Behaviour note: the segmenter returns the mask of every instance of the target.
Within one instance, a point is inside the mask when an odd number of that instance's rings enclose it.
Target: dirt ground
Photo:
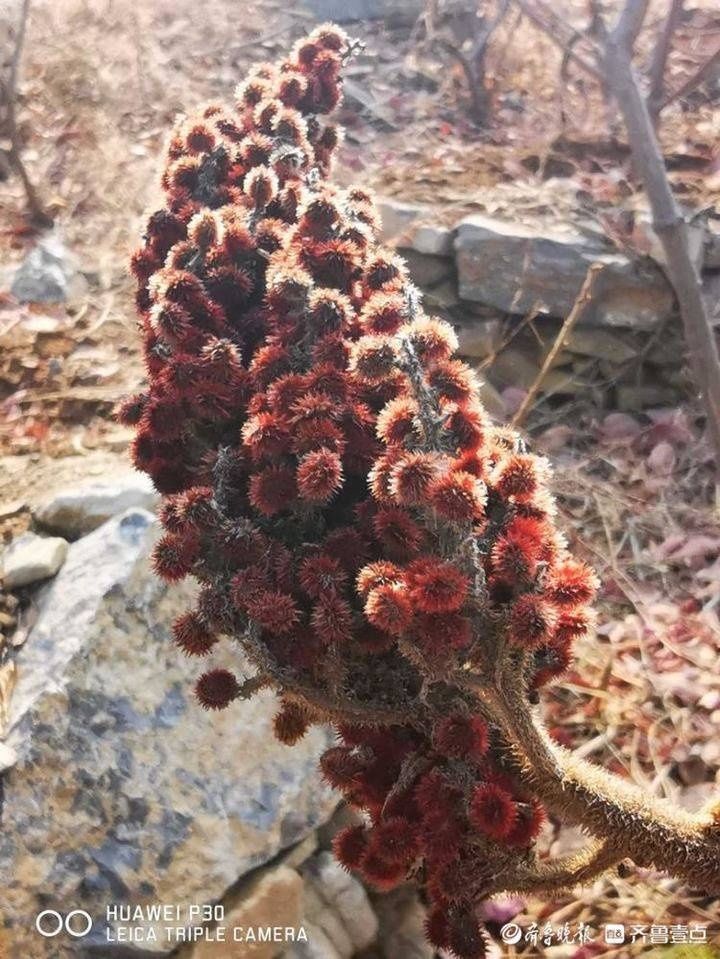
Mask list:
[[[248,64],[274,57],[312,23],[302,8],[266,1],[239,5],[223,0],[204,0],[201,16],[192,0],[35,0],[30,23],[21,90],[27,165],[84,277],[84,291],[65,307],[21,307],[0,287],[0,527],[10,536],[30,522],[29,507],[54,489],[127,467],[128,433],[110,417],[114,403],[143,379],[127,263],[157,191],[162,150],[177,115],[212,100],[228,100]],[[695,405],[647,414],[563,409],[554,416],[529,418],[528,433],[556,462],[556,489],[571,545],[594,564],[604,580],[599,635],[580,650],[576,670],[550,697],[545,709],[556,736],[609,768],[624,772],[653,792],[697,807],[720,782],[720,625],[720,525],[709,452]],[[627,151],[618,143],[619,129],[592,85],[571,69],[559,109],[560,50],[534,29],[511,20],[499,34],[491,66],[493,124],[479,131],[468,122],[460,73],[418,48],[417,31],[364,24],[354,28],[367,47],[350,69],[348,97],[340,115],[348,129],[337,178],[364,181],[383,194],[438,204],[448,218],[467,208],[525,218],[550,211],[560,219],[581,209],[621,243],[642,243],[627,217],[643,207],[641,198],[628,187]],[[629,923],[714,922],[719,937],[717,904],[664,878],[636,873],[604,880],[551,904],[530,900],[523,905],[518,922]],[[720,114],[716,104],[700,100],[689,109],[670,107],[661,131],[675,190],[686,205],[697,210],[720,201]],[[3,276],[8,276],[35,239],[23,216],[21,187],[12,180],[0,184],[0,251]],[[696,25],[685,32],[670,69],[680,83],[700,45],[720,39],[720,18],[709,0],[699,2]],[[544,950],[549,957],[635,956],[648,947],[555,947]],[[553,853],[566,852],[577,836],[548,833]],[[567,4],[580,23],[585,4]],[[665,4],[653,4],[652,31]],[[533,948],[519,947],[506,955],[530,954]]]

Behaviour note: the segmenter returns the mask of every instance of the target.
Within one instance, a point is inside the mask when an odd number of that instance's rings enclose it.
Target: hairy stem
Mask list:
[[[708,813],[692,814],[662,799],[651,797],[639,787],[575,756],[552,741],[515,685],[505,682],[493,691],[466,678],[463,684],[475,689],[485,701],[490,703],[498,725],[519,768],[523,781],[530,783],[539,798],[565,821],[582,826],[598,838],[607,840],[608,847],[620,850],[639,866],[653,867],[683,880],[693,887],[709,892],[720,892],[720,824]]]
[[[580,884],[588,883],[610,869],[624,858],[624,853],[614,848],[608,841],[592,843],[575,853],[561,859],[535,863],[530,867],[520,865],[516,866],[513,878],[514,887],[510,892],[522,893],[564,891]]]

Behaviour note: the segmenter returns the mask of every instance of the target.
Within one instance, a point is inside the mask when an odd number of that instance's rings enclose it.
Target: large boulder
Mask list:
[[[92,531],[109,519],[132,508],[140,508],[153,511],[159,502],[159,497],[148,475],[131,470],[120,470],[111,477],[105,477],[96,481],[63,489],[43,501],[34,511],[35,520],[40,527],[73,539]]]
[[[485,304],[506,312],[524,314],[536,308],[554,316],[565,317],[571,309],[591,264],[599,261],[606,268],[597,280],[592,304],[582,322],[644,330],[653,329],[671,316],[674,308],[674,295],[660,268],[650,260],[639,262],[609,250],[604,244],[573,232],[543,232],[479,215],[466,217],[458,226],[455,244],[460,298]]]
[[[131,509],[70,546],[64,567],[40,597],[40,615],[17,660],[18,681],[11,704],[8,746],[17,751],[17,764],[6,774],[0,841],[0,880],[3,890],[0,950],[14,956],[152,956],[168,954],[176,943],[166,941],[165,928],[185,925],[188,905],[214,903],[243,875],[301,839],[330,816],[336,801],[318,777],[317,758],[332,738],[329,731],[316,727],[293,749],[274,741],[270,723],[276,707],[270,691],[215,715],[201,711],[191,693],[193,678],[207,666],[181,657],[168,640],[170,622],[190,603],[195,588],[189,583],[169,588],[152,575],[148,555],[157,532],[151,513]],[[35,930],[35,917],[43,909],[88,911],[94,923],[88,936],[75,939],[65,933],[44,940]],[[107,919],[107,906],[159,904],[180,905],[179,918],[167,922],[142,919],[130,923]],[[239,650],[228,642],[212,663],[243,668]],[[128,926],[140,927],[140,937],[128,942]]]

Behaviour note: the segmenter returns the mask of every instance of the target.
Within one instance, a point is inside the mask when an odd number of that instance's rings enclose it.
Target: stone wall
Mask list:
[[[658,260],[621,253],[585,223],[559,229],[549,216],[547,229],[535,220],[531,226],[474,214],[453,222],[444,211],[386,199],[380,203],[384,239],[399,248],[424,296],[427,309],[451,321],[458,332],[462,352],[484,372],[486,404],[500,416],[507,410],[495,391],[527,389],[533,382],[575,300],[591,263],[599,262],[605,267],[595,287],[592,304],[565,344],[544,381],[540,395],[554,402],[581,395],[596,406],[629,410],[677,403],[688,388],[680,323],[672,292]],[[691,230],[696,265],[702,270],[709,299],[717,299],[720,262],[720,237],[698,223]]]

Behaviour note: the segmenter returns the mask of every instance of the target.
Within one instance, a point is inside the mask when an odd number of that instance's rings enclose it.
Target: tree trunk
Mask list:
[[[631,60],[631,52],[616,29],[607,37],[605,59],[607,85],[617,102],[626,126],[634,165],[644,184],[651,208],[654,228],[663,247],[668,275],[676,294],[682,319],[693,375],[707,414],[708,426],[715,454],[716,470],[720,468],[720,359],[715,336],[703,298],[699,275],[690,255],[687,227],[673,195],[649,111],[640,90]]]

